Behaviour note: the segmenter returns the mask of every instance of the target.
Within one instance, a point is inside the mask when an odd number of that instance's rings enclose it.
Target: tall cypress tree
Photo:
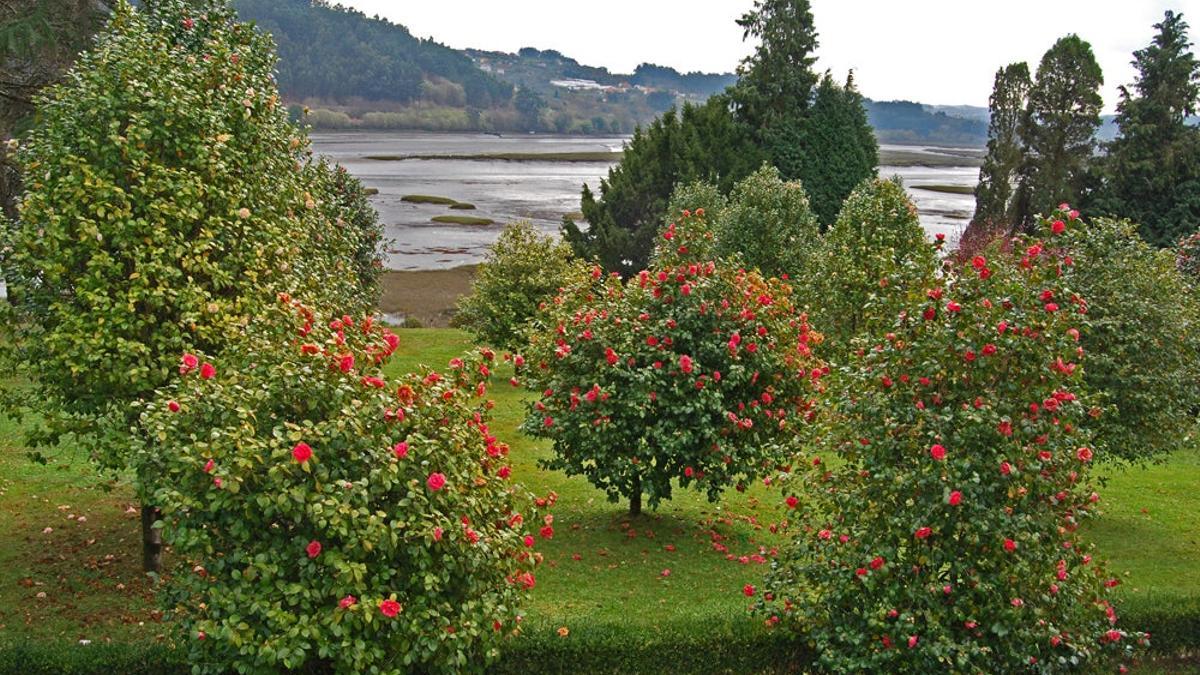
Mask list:
[[[875,176],[878,162],[878,147],[873,130],[868,121],[861,94],[854,87],[852,73],[844,86],[839,86],[827,72],[817,89],[813,102],[805,116],[780,122],[767,132],[766,145],[774,163],[785,180],[800,180],[806,191],[823,230],[832,225],[844,201],[862,181]]]
[[[1028,204],[1021,207],[1020,224],[1027,227],[1034,223],[1034,214],[1048,214],[1061,202],[1078,200],[1084,189],[1095,145],[1094,135],[1100,124],[1102,73],[1089,43],[1072,34],[1060,39],[1045,53],[1038,67],[1036,81],[1030,90],[1028,106],[1022,135],[1028,152],[1023,168],[1019,190],[1027,190]]]
[[[1188,26],[1181,15],[1167,10],[1162,22],[1155,24],[1157,32],[1150,45],[1133,53],[1137,77],[1132,89],[1122,86],[1116,121],[1120,134],[1109,146],[1104,168],[1105,183],[1096,199],[1096,210],[1132,220],[1140,224],[1142,236],[1153,245],[1168,246],[1200,227],[1200,128],[1186,124],[1187,117],[1196,113],[1200,96],[1200,62],[1192,52],[1187,34]]]
[[[979,182],[975,190],[976,208],[972,221],[984,224],[1014,222],[1021,207],[1016,189],[1020,170],[1025,154],[1021,134],[1030,89],[1032,85],[1028,65],[1022,62],[1009,65],[997,71],[989,104],[990,117],[988,134],[987,153],[980,171]]]
[[[744,29],[744,39],[757,38],[760,42],[754,54],[744,59],[738,69],[739,81],[733,90],[739,117],[755,128],[762,129],[772,126],[779,121],[794,117],[808,108],[818,77],[812,67],[816,60],[813,53],[818,45],[817,35],[808,0],[756,0],[753,8],[736,22]]]

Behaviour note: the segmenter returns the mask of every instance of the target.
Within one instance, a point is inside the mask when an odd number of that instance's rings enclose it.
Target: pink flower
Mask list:
[[[747,597],[752,597],[755,595],[756,591],[755,587],[750,584],[746,584],[743,588],[743,594]]]
[[[1093,457],[1093,452],[1089,448],[1085,447],[1081,447],[1077,449],[1076,454],[1077,459],[1081,462],[1090,462]]]
[[[307,545],[306,550],[307,554],[310,559],[315,558],[321,553],[322,547],[321,542],[314,540]]]
[[[208,380],[215,376],[216,370],[212,363],[204,362],[200,368],[200,375],[202,379]]]
[[[392,599],[382,600],[379,606],[381,613],[388,618],[393,618],[401,611],[402,607],[398,602]]]
[[[194,354],[186,353],[182,356],[180,370],[181,374],[186,374],[199,366],[199,360]]]
[[[1051,224],[1051,229],[1052,233],[1056,235],[1062,233],[1065,229],[1065,223],[1060,220],[1056,220]]]
[[[913,635],[908,638],[907,644],[909,649],[915,648],[919,641],[919,636]]]
[[[204,467],[204,473],[211,473],[215,466],[214,460],[210,458],[207,461]]]
[[[407,456],[409,448],[407,442],[402,441],[396,444],[393,448],[393,453],[397,459],[403,459]]]
[[[527,534],[523,539],[524,545],[528,548],[533,548],[535,544],[535,540],[533,536]]]
[[[550,539],[553,537],[554,533],[553,527],[548,524],[544,526],[539,530],[540,536],[544,539]]]
[[[945,459],[946,454],[946,450],[941,444],[936,444],[930,447],[930,454],[933,459],[937,461],[941,461]]]
[[[339,605],[340,609],[348,609],[356,604],[357,604],[357,599],[352,595],[348,595],[340,600]]]
[[[922,540],[928,537],[932,534],[932,529],[929,527],[922,527],[917,529],[914,535],[917,538]]]
[[[427,485],[430,490],[435,492],[440,490],[446,485],[446,477],[441,473],[436,472],[429,475],[427,479]]]
[[[1002,461],[1000,465],[1000,470],[1001,474],[1006,476],[1011,474],[1012,468],[1010,463],[1006,461]]]
[[[689,374],[693,372],[693,361],[691,357],[687,355],[682,355],[679,359],[679,365],[682,372]]]
[[[311,459],[313,452],[311,448],[307,443],[299,442],[293,448],[292,453],[293,459],[302,465]]]
[[[341,372],[347,373],[354,367],[355,360],[353,355],[345,355],[340,358],[339,365]]]
[[[443,536],[443,529],[440,527],[435,527],[432,534],[434,541],[440,541]]]

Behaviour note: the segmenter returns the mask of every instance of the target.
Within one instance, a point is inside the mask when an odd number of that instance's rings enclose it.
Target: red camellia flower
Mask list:
[[[799,501],[797,497],[793,495],[786,497],[786,503],[788,507],[793,509],[797,507]]]
[[[347,595],[339,601],[339,607],[342,609],[348,609],[356,604],[357,604],[357,599],[352,595]]]
[[[1001,474],[1006,476],[1011,474],[1012,467],[1010,463],[1006,461],[1003,461],[1000,466]]]
[[[208,380],[215,376],[216,370],[212,363],[206,362],[200,366],[200,375],[202,379]]]
[[[400,604],[396,601],[391,599],[387,599],[382,601],[379,605],[379,609],[383,615],[389,618],[395,617],[402,609]]]
[[[204,473],[211,473],[215,466],[214,460],[210,458],[207,461],[204,467]]]
[[[750,584],[746,584],[743,588],[743,594],[747,597],[751,597],[755,595],[756,591],[755,587]]]
[[[340,358],[339,365],[341,372],[348,373],[354,366],[355,360],[353,355],[345,355]]]
[[[526,535],[523,539],[524,545],[528,548],[532,548],[535,544],[534,537],[530,535]]]
[[[1053,234],[1061,234],[1065,229],[1065,223],[1060,220],[1055,220],[1051,226],[1051,230]]]
[[[693,372],[693,361],[691,357],[686,355],[682,355],[679,359],[679,366],[683,372],[689,374]]]
[[[409,448],[407,442],[402,441],[396,444],[393,448],[393,452],[397,459],[403,459],[407,456]]]
[[[1013,552],[1016,550],[1017,546],[1016,542],[1010,538],[1006,538],[1003,545],[1005,550],[1008,552]]]
[[[870,563],[871,570],[877,570],[883,567],[886,562],[884,558],[880,556],[876,556]]]
[[[943,446],[939,444],[934,444],[930,449],[930,454],[933,459],[937,461],[941,461],[945,459],[946,454],[946,450]]]
[[[168,410],[171,412],[180,412],[180,404],[174,400],[170,400],[167,404]]]
[[[907,644],[910,649],[915,648],[919,641],[919,636],[913,635],[908,638]]]
[[[952,506],[956,506],[961,503],[962,495],[961,491],[955,491],[951,492],[948,497],[948,504]]]
[[[922,527],[917,529],[914,535],[917,538],[922,540],[928,537],[932,534],[932,529],[929,527]]]
[[[427,485],[429,489],[436,492],[442,489],[446,483],[446,477],[441,473],[434,472],[430,474],[427,479]]]
[[[1093,457],[1093,452],[1089,448],[1085,447],[1081,447],[1077,449],[1076,454],[1077,459],[1082,462],[1090,462]]]
[[[312,457],[313,453],[312,449],[307,443],[299,442],[293,447],[292,454],[295,461],[302,464],[306,463]]]
[[[321,543],[319,541],[313,540],[306,546],[306,553],[310,559],[315,558],[321,553],[322,547]]]
[[[198,367],[199,363],[198,357],[190,353],[185,353],[181,360],[180,373],[185,374]]]

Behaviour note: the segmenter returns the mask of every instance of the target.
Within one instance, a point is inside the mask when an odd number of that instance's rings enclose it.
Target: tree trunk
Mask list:
[[[632,488],[629,495],[630,502],[629,509],[629,516],[636,517],[640,515],[642,511],[642,493],[640,476],[635,476]]]
[[[154,527],[155,523],[161,518],[161,513],[157,507],[144,504],[141,508],[141,517],[143,548],[143,568],[146,573],[160,573],[162,566],[162,538],[161,529]]]

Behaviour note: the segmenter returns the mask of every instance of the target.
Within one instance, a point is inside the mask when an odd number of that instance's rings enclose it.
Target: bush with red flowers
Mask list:
[[[447,368],[389,381],[379,367],[397,346],[397,336],[366,321],[343,317],[327,323],[290,301],[285,307],[298,313],[295,333],[280,335],[268,327],[287,322],[270,316],[263,332],[247,336],[247,350],[212,360],[185,354],[176,382],[143,409],[134,453],[141,467],[155,474],[155,499],[162,507],[164,536],[181,562],[162,592],[166,610],[181,634],[197,672],[260,672],[315,668],[347,673],[449,672],[480,670],[519,627],[521,597],[535,582],[532,569],[540,558],[527,531],[546,523],[535,520],[531,499],[509,481],[508,448],[489,431],[484,399],[492,353],[452,360]]]
[[[805,472],[796,474],[803,531],[760,588],[758,606],[768,622],[794,629],[810,642],[823,668],[837,672],[1050,672],[1093,669],[1108,659],[1125,657],[1144,636],[1121,629],[1109,593],[1116,583],[1077,535],[1079,524],[1096,514],[1097,499],[1088,476],[1093,462],[1091,404],[1082,390],[1084,350],[1080,346],[1081,312],[1087,304],[1065,283],[1061,228],[1050,226],[1039,240],[1021,241],[1010,255],[975,258],[956,273],[926,286],[922,301],[911,303],[837,378],[837,408]],[[1064,212],[1047,223],[1069,218]]]
[[[823,372],[810,350],[820,339],[790,299],[790,288],[780,281],[730,269],[712,259],[713,237],[702,215],[686,216],[663,231],[651,267],[626,281],[594,271],[593,278],[570,288],[547,303],[536,318],[529,350],[518,359],[518,376],[539,395],[524,426],[529,433],[554,440],[555,456],[546,466],[586,477],[613,500],[629,497],[631,514],[640,513],[643,494],[651,507],[671,497],[673,486],[702,489],[713,500],[730,484],[742,489],[748,481],[784,462],[798,443]]]

